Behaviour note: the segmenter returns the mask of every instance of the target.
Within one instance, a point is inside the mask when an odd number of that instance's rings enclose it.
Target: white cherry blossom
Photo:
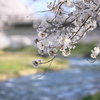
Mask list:
[[[32,66],[36,68],[38,68],[40,66],[41,62],[40,58],[39,60],[33,60],[32,62]]]
[[[38,34],[38,35],[40,38],[44,38],[48,35],[45,33],[40,31]]]
[[[38,52],[40,55],[44,55],[45,51],[44,50],[40,50],[39,48]]]
[[[44,45],[41,41],[37,43],[37,47],[41,50],[44,50]]]
[[[57,50],[55,49],[49,49],[48,52],[49,56],[52,57],[56,56],[57,54]]]
[[[71,50],[69,49],[67,50],[63,50],[62,52],[63,56],[69,56],[71,53],[70,54]]]
[[[97,24],[100,24],[100,0],[54,0],[54,2],[49,2],[47,5],[48,10],[49,12],[54,14],[51,19],[47,19],[43,20],[37,29],[38,35],[39,36],[35,38],[34,41],[36,44],[39,50],[38,49],[39,54],[43,55],[45,53],[49,55],[50,57],[54,57],[57,55],[58,51],[62,52],[63,56],[68,56],[71,54],[72,48],[73,50],[76,46],[75,45],[86,35],[88,31],[90,31],[94,30],[97,26]],[[99,47],[95,47],[93,51],[92,49],[92,54],[90,55],[93,59],[98,57],[97,56],[100,54],[100,50]],[[68,6],[69,7],[75,9],[70,12],[67,11]],[[39,64],[37,60],[35,60],[34,65],[38,65]],[[52,61],[51,59],[50,61]]]
[[[91,50],[92,54],[90,55],[92,59],[93,58],[94,59],[98,57],[96,56],[98,56],[100,52],[100,48],[98,47],[94,47],[94,50]]]

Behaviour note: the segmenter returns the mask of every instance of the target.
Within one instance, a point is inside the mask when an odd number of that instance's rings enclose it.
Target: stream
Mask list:
[[[90,63],[85,60],[87,59],[79,58],[70,58],[69,63],[71,66],[71,68],[69,69],[56,71],[54,72],[48,72],[39,79],[37,79],[35,78],[39,75],[41,75],[41,72],[40,74],[25,76],[20,77],[15,79],[11,78],[5,81],[0,82],[0,100],[79,100],[85,96],[90,95],[92,95],[100,91],[100,72],[99,70],[91,69],[91,67],[100,67],[100,63],[98,60],[91,66],[90,67]],[[88,69],[85,68],[88,67]],[[83,66],[84,68],[81,67]],[[84,67],[83,65],[84,63]]]

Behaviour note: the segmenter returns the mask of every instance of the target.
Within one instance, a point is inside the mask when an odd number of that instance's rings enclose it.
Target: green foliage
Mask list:
[[[10,52],[37,52],[37,49],[32,47],[33,46],[29,46],[27,47],[14,48],[9,48],[11,47],[3,49],[3,51]]]
[[[85,44],[87,43],[80,43],[76,44],[76,48],[74,50],[73,48],[72,55],[81,55],[86,56],[90,55],[91,51],[96,45],[97,42],[93,42],[89,43]]]
[[[90,55],[91,51],[94,47],[95,45],[96,47],[97,42],[93,42],[89,43],[85,44],[87,43],[80,43],[76,44],[76,48],[72,50],[72,55],[81,55],[86,56]],[[13,49],[15,48],[7,48],[3,49],[3,51],[10,52],[33,52],[37,54],[38,54],[37,49],[31,46],[27,47],[25,47],[17,48]],[[59,55],[62,56],[62,55],[60,51],[58,57]],[[47,57],[47,55],[43,55],[43,57]]]
[[[42,65],[38,68],[33,68],[31,64],[31,61],[35,59],[42,59],[43,61],[44,62],[49,60],[51,58],[45,58],[41,56],[39,56],[33,53],[24,53],[26,52],[22,53],[21,52],[19,53],[14,52],[10,53],[4,52],[2,53],[0,53],[1,54],[0,59],[0,80],[2,80],[12,77],[17,77],[23,75],[27,75],[34,74],[40,72],[45,72],[47,69],[49,65],[50,64],[44,64]],[[60,59],[56,58],[58,59],[56,59],[53,61],[51,66],[49,70],[50,71],[56,70],[63,69],[67,68],[66,62],[67,62],[65,58],[64,60]]]
[[[82,100],[100,100],[100,93],[96,93],[96,94],[92,96],[90,95],[83,98]]]

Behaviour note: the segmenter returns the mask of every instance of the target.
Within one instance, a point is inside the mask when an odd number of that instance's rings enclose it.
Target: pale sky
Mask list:
[[[48,10],[47,6],[46,8],[47,2],[55,1],[53,0],[38,0],[33,2],[32,0],[22,0],[26,2],[24,3],[27,3],[33,10],[33,12],[39,11],[43,11]],[[42,17],[46,15],[50,15],[51,17],[51,13],[36,13],[38,14],[34,14],[39,17],[41,16]]]
[[[39,11],[43,11],[48,10],[47,5],[46,7],[48,1],[49,2],[54,2],[54,0],[38,0],[33,2],[33,0],[23,0],[24,2],[30,6],[31,6],[31,7],[33,10],[33,12]],[[50,13],[38,13],[35,15],[40,17],[41,16],[42,17],[46,15],[52,16],[52,14]],[[72,9],[68,8],[67,7],[68,11],[72,11],[70,10]]]

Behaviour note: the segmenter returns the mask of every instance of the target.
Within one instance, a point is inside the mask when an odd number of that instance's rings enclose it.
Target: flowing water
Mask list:
[[[38,75],[39,74],[35,75],[25,76],[19,78],[13,79],[8,79],[7,81],[1,82],[0,83],[0,100],[79,100],[85,96],[88,95],[92,95],[100,91],[100,72],[99,70],[95,70],[90,68],[86,69],[82,69],[83,64],[86,67],[91,67],[89,63],[85,60],[87,59],[80,58],[82,59],[76,58],[71,58],[70,61],[71,67],[72,65],[71,69],[62,70],[54,72],[48,72],[42,77],[40,79],[36,79],[36,78]],[[93,66],[95,67],[96,66],[92,65]],[[79,66],[80,64],[80,68]]]

